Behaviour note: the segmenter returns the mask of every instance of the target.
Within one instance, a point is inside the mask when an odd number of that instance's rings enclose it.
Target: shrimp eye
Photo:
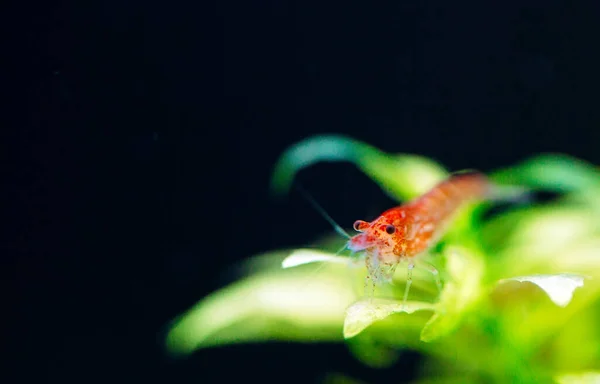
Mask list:
[[[390,234],[390,235],[395,233],[396,227],[392,225],[387,225],[385,229],[388,234]]]

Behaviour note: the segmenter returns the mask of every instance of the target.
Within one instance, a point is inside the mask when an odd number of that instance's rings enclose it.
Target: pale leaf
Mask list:
[[[407,301],[404,306],[402,301],[383,299],[367,299],[356,302],[346,310],[346,316],[344,324],[344,337],[347,339],[355,336],[361,332],[376,321],[381,320],[395,313],[399,313],[404,312],[408,314],[418,311],[425,310],[435,310],[435,304],[424,302],[415,302]]]
[[[542,289],[556,305],[563,307],[567,306],[572,299],[575,289],[584,285],[584,276],[574,274],[562,273],[564,274],[543,275],[519,276],[501,280],[499,283],[505,283],[509,281],[516,281],[522,283],[528,282],[536,285]]]
[[[326,262],[349,265],[353,261],[348,257],[340,256],[327,252],[309,249],[299,249],[294,251],[282,261],[282,269],[290,268],[306,264],[317,262]]]

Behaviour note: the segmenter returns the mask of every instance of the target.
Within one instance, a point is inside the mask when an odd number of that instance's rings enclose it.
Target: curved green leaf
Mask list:
[[[302,141],[287,149],[276,164],[270,188],[277,194],[287,193],[297,172],[318,162],[325,161],[347,161],[354,164],[384,189],[388,194],[397,199],[403,200],[411,198],[425,192],[446,176],[446,171],[438,164],[424,157],[406,154],[393,156],[380,151],[372,146],[345,136],[337,135],[320,135]]]
[[[495,172],[492,176],[494,180],[503,184],[510,184],[531,187],[529,188],[549,190],[559,192],[565,192],[584,191],[590,189],[596,189],[600,188],[600,171],[597,167],[578,159],[562,154],[542,154],[529,159],[518,165]]]
[[[325,269],[316,277],[309,269],[301,268],[261,274],[239,281],[208,296],[174,322],[171,326],[167,338],[167,349],[174,354],[188,354],[199,348],[203,348],[234,343],[273,340],[300,340],[305,341],[342,340],[342,327],[346,309],[356,298],[346,268],[334,266]]]

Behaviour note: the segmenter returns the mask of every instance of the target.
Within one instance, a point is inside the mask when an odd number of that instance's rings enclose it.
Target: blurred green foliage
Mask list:
[[[443,290],[439,296],[429,272],[415,269],[409,303],[403,308],[401,302],[406,274],[398,267],[392,284],[378,288],[375,301],[362,299],[365,268],[348,257],[333,255],[345,240],[333,235],[324,237],[318,249],[279,250],[250,258],[245,263],[253,273],[205,298],[173,322],[167,341],[168,350],[175,354],[187,354],[197,349],[232,343],[278,340],[310,342],[331,341],[345,342],[360,362],[376,367],[393,364],[398,356],[397,351],[408,348],[419,351],[425,358],[419,382],[465,383],[470,382],[598,382],[600,376],[600,172],[597,167],[562,154],[544,154],[490,174],[499,185],[559,193],[552,201],[514,204],[500,214],[483,216],[492,204],[480,203],[466,208],[432,255],[425,255],[441,272]],[[317,136],[298,143],[285,152],[275,168],[272,187],[275,194],[288,192],[297,171],[321,161],[347,161],[354,164],[399,203],[413,198],[426,191],[448,175],[448,171],[432,160],[412,155],[390,155],[366,144],[343,136]],[[353,381],[333,373],[327,380]]]

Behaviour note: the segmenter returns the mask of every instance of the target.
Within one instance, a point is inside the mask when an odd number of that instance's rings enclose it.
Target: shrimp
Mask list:
[[[476,172],[456,174],[437,185],[428,192],[412,201],[384,212],[372,222],[357,220],[352,227],[359,233],[348,240],[347,247],[352,252],[364,251],[366,255],[367,276],[365,282],[365,289],[371,284],[371,297],[373,296],[375,285],[384,282],[390,282],[399,263],[404,260],[408,260],[408,271],[403,303],[406,303],[412,280],[412,271],[418,257],[434,246],[445,233],[456,213],[466,204],[475,201],[490,198],[493,193],[493,185],[484,175]],[[435,278],[437,287],[441,290],[441,284],[438,271],[432,266],[427,264],[428,268]]]

